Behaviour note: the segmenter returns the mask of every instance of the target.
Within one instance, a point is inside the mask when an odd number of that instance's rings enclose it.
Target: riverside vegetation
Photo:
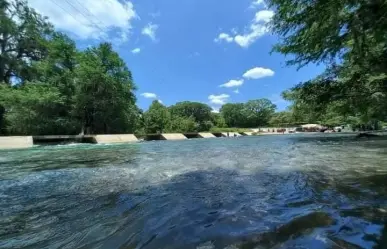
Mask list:
[[[386,40],[387,36],[386,1],[351,1],[323,0],[308,2],[293,0],[271,0],[266,2],[276,11],[270,28],[283,39],[273,50],[292,57],[287,64],[301,67],[309,63],[326,63],[326,71],[314,79],[301,83],[282,94],[291,104],[287,111],[276,112],[276,106],[268,99],[251,100],[245,103],[229,103],[222,106],[219,113],[212,113],[212,108],[204,103],[184,101],[168,107],[155,100],[145,113],[136,105],[135,84],[131,72],[110,43],[104,43],[81,50],[77,48],[75,42],[66,35],[55,30],[48,20],[37,13],[23,0],[8,1],[0,0],[0,135],[80,134],[185,132],[194,132],[224,129],[228,127],[242,128],[316,122],[332,126],[347,123],[357,126],[374,126],[387,118],[387,59]]]

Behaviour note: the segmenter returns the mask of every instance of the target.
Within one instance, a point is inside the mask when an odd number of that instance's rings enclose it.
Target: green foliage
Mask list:
[[[32,9],[28,7],[27,2],[22,0],[16,0],[12,1],[0,0],[0,81],[10,85],[12,79],[17,80],[22,82],[34,79],[34,71],[31,62],[43,59],[47,54],[47,38],[52,34],[53,30],[52,25]]]
[[[93,133],[126,133],[133,132],[139,125],[140,113],[135,103],[136,99],[133,93],[135,89],[131,74],[124,62],[112,48],[110,44],[104,43],[81,52],[76,49],[75,42],[65,35],[54,31],[52,25],[28,6],[26,1],[20,0],[8,1],[0,0],[0,81],[2,85],[15,87],[1,88],[0,117],[0,134],[76,134],[80,132]]]
[[[152,102],[152,103],[148,110],[143,114],[144,122],[145,132],[151,134],[157,133],[161,133],[167,130],[168,130],[171,125],[171,116],[169,111],[168,108],[163,105],[156,100]]]
[[[290,0],[269,0],[267,4],[277,10],[272,22],[272,30],[283,39],[274,47],[274,51],[289,55],[288,64],[301,67],[309,63],[324,63],[328,66],[324,73],[312,80],[301,83],[286,93],[292,95],[293,107],[298,114],[305,112],[307,116],[303,119],[319,119],[331,124],[345,121],[349,117],[358,117],[363,124],[387,119],[387,20],[385,16],[387,9],[387,0],[373,1],[325,0],[310,1]]]
[[[285,127],[294,123],[292,117],[292,113],[288,111],[281,111],[283,112],[278,112],[273,114],[270,119],[269,121],[269,125],[273,127]]]
[[[138,111],[135,105],[135,98],[132,92],[135,88],[133,83],[131,74],[123,61],[107,42],[95,47],[90,48],[80,55],[79,64],[76,70],[77,77],[77,81],[74,99],[75,99],[75,115],[82,121],[84,129],[89,133],[115,133],[130,132],[134,131]]]
[[[244,106],[242,112],[244,114],[246,121],[245,127],[252,127],[263,126],[268,124],[271,117],[275,112],[276,107],[270,100],[266,99],[259,99],[255,100],[251,100],[244,104]]]
[[[230,103],[223,105],[220,111],[228,127],[255,127],[264,126],[268,124],[271,117],[274,114],[276,107],[270,100],[266,99],[259,99],[255,100],[251,100],[246,103]]]
[[[63,105],[64,99],[57,88],[49,85],[38,82],[34,82],[20,87],[13,87],[5,85],[0,86],[0,105],[5,108],[5,118],[7,125],[7,133],[18,135],[26,135],[53,134],[57,134],[57,130],[75,130],[76,122],[70,122],[60,117],[57,112],[58,106]]]
[[[225,120],[223,116],[219,113],[211,113],[211,121],[214,126],[219,128],[223,128],[227,127],[226,121]]]
[[[183,101],[185,102],[179,102],[169,108],[170,111],[173,116],[177,116],[189,118],[189,117],[193,117],[195,121],[199,123],[202,122],[211,120],[211,107],[205,104],[197,102]]]
[[[244,116],[242,112],[244,107],[244,103],[227,103],[221,107],[220,112],[224,119],[228,127],[244,127],[245,122],[246,118]]]
[[[247,128],[230,128],[222,127],[224,128],[216,127],[212,127],[210,130],[210,132],[216,133],[229,132],[235,132],[239,133],[248,132],[252,132],[252,130]]]
[[[195,129],[189,131],[207,131],[213,126],[211,112],[212,108],[207,105],[202,103],[196,102],[184,101],[186,102],[181,102],[177,103],[169,108],[171,114],[173,118],[181,117],[187,119],[192,119],[195,123]]]
[[[193,117],[186,118],[184,117],[178,116],[174,116],[171,121],[170,124],[169,129],[168,127],[167,132],[176,132],[180,133],[191,132],[196,132],[198,129],[197,124],[194,119]]]

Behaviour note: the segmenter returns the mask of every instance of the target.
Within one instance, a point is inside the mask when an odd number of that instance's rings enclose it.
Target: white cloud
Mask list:
[[[237,44],[243,48],[247,48],[248,47],[253,43],[260,37],[267,33],[268,31],[267,27],[265,25],[257,24],[253,24],[250,26],[250,30],[249,32],[242,35],[236,35],[234,39]]]
[[[237,89],[233,91],[234,93],[239,94],[239,89]]]
[[[142,34],[149,37],[154,41],[156,40],[156,32],[159,26],[155,24],[150,23],[146,25],[142,30]]]
[[[250,8],[256,8],[262,6],[266,7],[265,1],[263,0],[255,0],[251,3]]]
[[[218,105],[222,105],[226,103],[227,102],[229,97],[231,97],[227,94],[222,94],[218,95],[211,95],[207,98],[210,100],[210,103]]]
[[[143,93],[140,95],[146,98],[155,99],[157,98],[157,95],[154,93],[144,92],[146,93]]]
[[[256,12],[255,16],[251,23],[246,32],[240,34],[236,33],[234,37],[231,36],[225,33],[221,33],[214,41],[219,41],[224,40],[228,42],[232,42],[233,41],[241,47],[246,48],[253,44],[256,40],[264,35],[269,32],[269,27],[268,29],[267,23],[271,20],[274,15],[274,12],[270,10],[261,10]]]
[[[274,15],[274,12],[270,10],[260,10],[262,11],[258,11],[255,16],[255,22],[257,23],[262,22],[266,23],[270,22]]]
[[[220,108],[212,107],[211,106],[212,110],[211,112],[214,113],[219,113],[220,112],[219,109]]]
[[[131,1],[107,0],[102,1],[90,0],[86,0],[80,1],[76,0],[60,1],[34,0],[29,0],[28,4],[41,14],[48,17],[50,22],[54,24],[57,29],[73,34],[79,39],[109,39],[115,43],[127,41],[132,27],[131,23],[137,16]]]
[[[275,73],[271,69],[259,67],[255,67],[247,71],[243,74],[243,77],[247,79],[259,79],[261,78],[273,76]]]
[[[136,54],[141,52],[141,49],[140,48],[136,48],[131,51],[133,54]]]
[[[222,87],[230,88],[233,87],[237,87],[243,85],[244,81],[243,79],[239,80],[231,80],[226,83],[225,83],[219,86]]]
[[[214,41],[217,42],[221,42],[223,40],[229,43],[233,41],[235,39],[228,34],[226,33],[222,33],[220,34],[219,35],[217,38],[216,37]]]
[[[158,101],[160,104],[163,104],[163,100],[162,102],[159,98]]]

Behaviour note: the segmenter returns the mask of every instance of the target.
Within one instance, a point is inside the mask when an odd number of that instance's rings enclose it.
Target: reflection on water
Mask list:
[[[164,141],[130,145],[87,145],[40,147],[28,150],[0,152],[0,248],[156,248],[198,248],[202,249],[221,248],[373,248],[382,249],[387,247],[387,139],[367,139],[357,140],[350,136],[325,135],[318,137],[313,135],[272,136],[214,139],[204,139],[176,142]]]

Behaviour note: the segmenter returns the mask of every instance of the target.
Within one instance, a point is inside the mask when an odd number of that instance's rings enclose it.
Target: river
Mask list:
[[[288,135],[209,139],[194,139],[186,141],[160,141],[121,145],[71,145],[38,147],[22,150],[0,151],[0,248],[95,248],[118,249],[140,248],[153,249],[172,248],[203,249],[224,248],[228,249],[299,248],[323,249],[328,248],[387,248],[387,139],[357,139],[348,135],[322,135]]]

